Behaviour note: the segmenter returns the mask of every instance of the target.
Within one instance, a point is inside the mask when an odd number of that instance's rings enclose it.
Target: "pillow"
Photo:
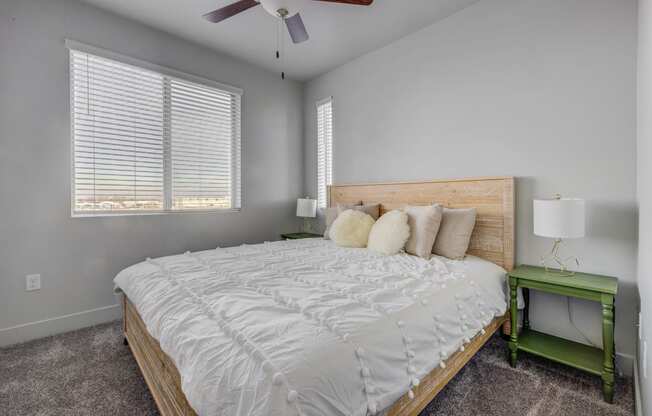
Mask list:
[[[326,224],[326,228],[324,231],[324,239],[329,240],[328,231],[340,212],[339,208],[343,206],[343,210],[350,209],[358,205],[362,205],[362,202],[356,202],[352,204],[339,204],[335,207],[325,208],[324,211],[324,217]]]
[[[410,236],[405,247],[406,252],[426,259],[430,259],[435,241],[442,221],[443,209],[441,205],[437,204],[429,206],[413,206],[409,205],[403,208],[408,217],[408,222],[410,229]]]
[[[338,209],[340,213],[347,209],[351,209],[363,212],[371,216],[375,220],[379,219],[380,213],[380,204],[366,204],[362,205],[358,205],[350,207],[344,207],[340,208],[338,205]]]
[[[338,245],[344,247],[354,247],[361,248],[366,247],[371,229],[374,224],[374,219],[369,215],[363,212],[350,209],[339,214],[331,226],[329,233],[331,239]]]
[[[324,210],[325,221],[326,227],[323,235],[324,239],[330,239],[329,234],[329,230],[333,222],[337,217],[340,211],[339,208],[342,207],[345,209],[350,209],[358,205],[362,205],[359,201],[358,203],[346,204],[340,204],[336,207],[332,207],[326,208]]]
[[[453,259],[462,259],[465,255],[468,248],[472,232],[475,224],[476,216],[476,208],[460,209],[452,209],[444,208],[441,224],[435,242],[433,249],[433,253]]]
[[[329,207],[324,209],[325,223],[326,227],[323,235],[324,239],[330,239],[329,234],[330,229],[332,224],[335,220],[337,218],[338,212],[338,208],[336,207]]]
[[[393,255],[399,253],[404,247],[406,242],[410,236],[410,227],[408,224],[408,217],[407,213],[400,210],[392,210],[381,216],[373,225],[369,234],[369,238],[367,248],[374,251],[389,255]]]

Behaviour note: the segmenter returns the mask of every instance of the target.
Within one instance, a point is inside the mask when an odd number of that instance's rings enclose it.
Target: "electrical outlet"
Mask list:
[[[39,274],[32,274],[26,276],[26,291],[33,291],[40,290],[41,288],[41,275]]]

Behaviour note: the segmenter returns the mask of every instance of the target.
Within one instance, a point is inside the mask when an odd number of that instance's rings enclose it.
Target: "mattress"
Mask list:
[[[363,415],[380,413],[409,391],[436,366],[445,366],[445,360],[474,336],[495,317],[503,315],[507,307],[504,269],[472,255],[461,261],[453,261],[435,256],[429,261],[405,253],[388,257],[368,250],[337,247],[331,240],[303,239],[216,249],[146,260],[121,271],[114,280],[117,289],[124,292],[137,309],[150,334],[159,341],[162,350],[172,359],[180,373],[182,389],[190,404],[200,416],[279,415]]]

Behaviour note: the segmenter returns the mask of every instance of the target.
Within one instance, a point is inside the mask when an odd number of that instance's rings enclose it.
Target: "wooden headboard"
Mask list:
[[[509,271],[514,265],[514,177],[487,177],[478,178],[388,183],[378,183],[333,185],[329,187],[329,206],[335,206],[340,203],[381,203],[381,214],[389,210],[400,208],[406,204],[423,205],[438,203],[450,208],[476,207],[477,217],[470,244],[469,253],[493,262]]]

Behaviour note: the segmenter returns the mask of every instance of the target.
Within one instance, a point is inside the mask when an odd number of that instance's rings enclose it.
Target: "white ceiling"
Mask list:
[[[298,80],[308,80],[368,52],[372,51],[444,18],[479,0],[375,0],[371,6],[356,6],[309,0],[302,0],[301,15],[310,36],[309,40],[297,45],[291,43],[287,30],[283,30],[286,54],[285,70],[287,77]],[[99,7],[133,19],[262,67],[280,72],[280,66],[274,55],[276,48],[276,20],[261,7],[257,6],[216,24],[203,20],[202,14],[229,4],[236,0],[83,0]]]

